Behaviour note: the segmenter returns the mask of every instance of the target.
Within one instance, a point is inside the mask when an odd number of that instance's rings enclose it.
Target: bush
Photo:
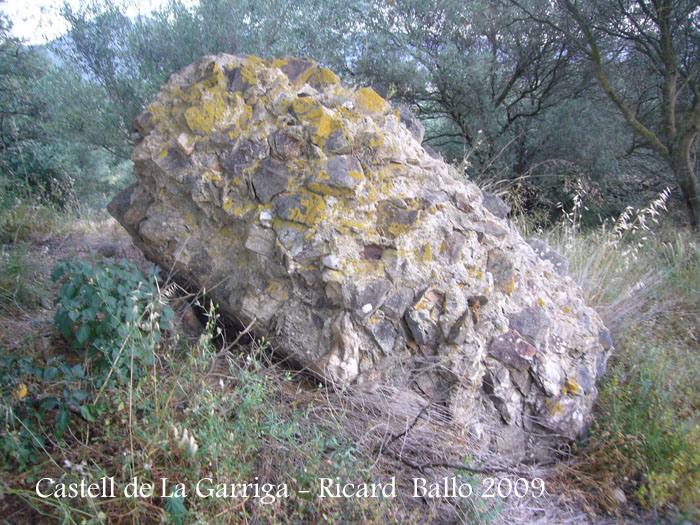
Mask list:
[[[58,262],[52,274],[52,279],[62,284],[55,302],[60,305],[55,315],[54,322],[64,337],[72,343],[74,349],[86,349],[88,362],[93,369],[93,373],[106,374],[105,381],[114,373],[117,379],[127,383],[131,377],[138,379],[142,374],[145,367],[153,363],[153,350],[159,342],[161,330],[166,329],[174,314],[159,292],[155,270],[151,270],[147,280],[133,264],[125,260],[116,263],[108,259],[93,266],[82,260],[63,260]]]
[[[67,363],[62,355],[44,361],[0,352],[0,457],[4,462],[10,457],[21,470],[38,461],[37,449],[45,447],[49,416],[53,415],[53,435],[59,439],[69,426],[72,412],[90,422],[106,409],[106,404],[98,404],[99,393],[116,378],[121,384],[136,385],[146,366],[153,363],[154,350],[160,339],[160,334],[174,314],[159,291],[157,278],[152,270],[148,279],[130,262],[105,260],[94,266],[80,260],[57,262],[52,278],[62,283],[55,302],[60,305],[53,320],[64,337],[72,343],[73,348],[86,350],[84,363]]]

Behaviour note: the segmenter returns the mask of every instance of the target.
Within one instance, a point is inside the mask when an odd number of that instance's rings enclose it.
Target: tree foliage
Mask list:
[[[606,213],[636,202],[635,188],[654,185],[693,164],[698,145],[688,118],[698,73],[698,17],[689,0],[600,0],[584,3],[560,0],[552,4],[538,0],[437,0],[429,4],[416,0],[359,0],[341,4],[320,0],[274,0],[262,3],[251,0],[201,0],[196,3],[172,0],[150,13],[133,14],[125,0],[95,0],[77,7],[64,6],[63,15],[70,28],[67,34],[43,48],[29,48],[9,37],[3,25],[3,50],[14,47],[18,54],[3,51],[0,84],[24,86],[3,91],[4,108],[21,107],[32,117],[3,115],[2,129],[5,155],[3,161],[17,181],[24,172],[18,148],[26,141],[41,139],[24,149],[39,158],[28,179],[50,180],[50,170],[79,179],[124,170],[132,148],[130,134],[133,121],[171,73],[209,53],[253,54],[265,57],[291,55],[310,56],[339,74],[346,82],[370,86],[393,102],[408,104],[426,125],[425,143],[465,168],[467,175],[489,185],[514,188],[525,207],[542,206],[548,213],[560,203],[571,203],[580,180],[600,198],[597,212]],[[664,72],[669,70],[663,51],[663,33],[652,12],[665,1],[671,8],[667,31],[678,68],[675,91],[664,91]],[[664,115],[664,101],[674,99],[675,128]],[[601,71],[608,83],[608,91],[599,90]],[[591,43],[597,46],[598,65]]]
[[[599,85],[635,133],[633,148],[650,148],[666,162],[676,179],[687,205],[692,225],[700,232],[700,188],[695,171],[695,160],[700,132],[700,5],[694,0],[599,0],[592,2],[576,0],[558,0],[554,3],[540,2],[534,6],[528,6],[518,0],[510,0],[534,22],[565,35],[577,46],[593,66]]]
[[[48,107],[43,91],[46,80],[46,58],[34,50],[28,48],[10,34],[11,26],[5,17],[0,17],[0,166],[3,176],[0,180],[0,202],[10,200],[13,196],[21,194],[37,194],[46,198],[62,177],[62,171],[57,155],[56,145],[47,134],[42,124],[47,118]]]

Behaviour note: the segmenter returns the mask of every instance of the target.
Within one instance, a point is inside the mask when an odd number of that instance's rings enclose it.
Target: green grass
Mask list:
[[[191,342],[174,335],[160,347],[152,367],[135,360],[134,365],[144,367],[131,383],[111,383],[89,421],[72,415],[68,433],[55,433],[59,418],[50,410],[18,409],[43,394],[62,390],[64,381],[60,375],[48,374],[42,356],[35,352],[32,338],[26,340],[21,364],[4,348],[0,349],[4,389],[0,398],[2,414],[17,414],[5,419],[0,434],[4,447],[1,466],[0,497],[27,522],[49,516],[64,523],[117,521],[127,514],[132,522],[156,520],[166,523],[238,523],[247,521],[269,523],[379,523],[392,522],[388,503],[380,499],[316,498],[318,478],[338,476],[342,480],[371,480],[371,461],[342,433],[342,411],[321,425],[311,415],[313,402],[299,402],[292,393],[299,387],[283,369],[262,364],[263,343],[223,353],[212,343],[218,332],[211,313],[209,325],[197,341]],[[39,479],[49,477],[67,483],[114,476],[119,495],[134,478],[155,484],[159,489],[145,497],[104,500],[85,498],[62,500],[38,498],[33,488]],[[211,477],[213,484],[257,483],[263,497],[196,497],[197,481]],[[186,497],[163,497],[160,478],[167,478],[166,496],[181,485]],[[74,362],[81,352],[64,349],[68,362]],[[276,489],[285,484],[289,497],[276,498]],[[94,391],[81,383],[83,389],[91,395],[85,402],[95,402]],[[309,400],[318,397],[314,388],[308,391]],[[308,497],[297,490],[312,489],[312,495]]]
[[[5,450],[1,466],[0,496],[7,508],[29,521],[49,519],[70,523],[96,523],[127,518],[132,521],[156,519],[166,523],[237,522],[294,523],[325,521],[332,523],[420,522],[431,509],[407,509],[393,501],[307,498],[296,491],[323,476],[358,481],[387,480],[396,466],[372,456],[372,448],[348,438],[348,420],[342,407],[328,411],[327,393],[265,361],[264,342],[222,350],[213,321],[198,340],[182,339],[176,331],[162,341],[151,365],[143,365],[142,379],[110,386],[92,423],[73,415],[68,433],[55,437],[56,416],[50,408],[39,425],[40,439],[35,441],[17,419],[0,428]],[[648,211],[642,220],[632,212],[621,223],[583,232],[573,214],[570,220],[539,234],[570,259],[571,274],[611,329],[616,347],[600,389],[595,421],[587,438],[577,443],[575,456],[561,465],[560,482],[590,508],[620,513],[614,491],[623,490],[629,500],[676,520],[699,519],[697,495],[700,491],[699,364],[696,353],[700,343],[700,240],[690,233],[656,226],[649,232],[640,225],[651,220]],[[46,220],[33,221],[27,210],[16,209],[4,218],[8,243],[0,249],[0,316],[12,320],[19,314],[31,314],[48,294],[48,282],[35,279],[31,243],[23,242],[66,231],[90,235],[104,231],[104,219],[90,215],[78,221],[46,212]],[[39,350],[37,333],[50,331],[50,327],[36,325],[11,353],[23,356],[45,371],[38,379],[31,366],[9,366],[0,406],[3,414],[23,399],[61,390],[66,382],[45,373],[50,357],[61,356],[69,365],[82,361],[82,356],[56,333],[49,349]],[[160,477],[183,485],[188,497],[117,498],[97,503],[89,499],[58,500],[37,498],[33,484],[42,477],[70,480],[114,476],[120,491],[135,477],[160,483]],[[292,496],[263,504],[259,498],[194,498],[195,482],[207,476],[224,483],[249,482],[287,484]],[[466,508],[465,521],[489,522],[495,509]],[[0,345],[0,359],[10,358],[10,348]],[[319,406],[332,417],[318,417]],[[18,475],[18,457],[25,463]]]
[[[658,201],[640,210],[632,210],[617,222],[596,230],[581,232],[574,212],[567,221],[541,235],[556,249],[569,258],[571,274],[580,284],[589,304],[597,309],[610,329],[616,346],[605,377],[599,385],[600,395],[596,409],[596,422],[587,440],[579,444],[579,455],[569,471],[575,482],[587,486],[588,498],[612,513],[619,512],[618,504],[612,496],[614,489],[622,489],[631,498],[645,507],[683,519],[700,517],[700,391],[697,387],[700,376],[700,362],[697,351],[700,345],[700,240],[697,235],[668,226],[649,228],[663,203]]]
[[[12,316],[31,311],[41,304],[42,298],[46,296],[46,292],[38,281],[37,270],[27,255],[28,249],[26,245],[22,244],[11,247],[0,245],[0,319],[4,316]]]

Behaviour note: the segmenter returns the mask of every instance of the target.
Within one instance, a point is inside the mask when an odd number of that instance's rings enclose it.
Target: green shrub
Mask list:
[[[160,339],[161,330],[166,329],[174,313],[159,293],[157,276],[152,268],[147,279],[132,263],[125,260],[116,263],[108,259],[93,266],[83,260],[62,260],[57,263],[52,274],[52,279],[62,284],[55,302],[60,305],[55,315],[54,322],[66,339],[70,341],[75,349],[86,349],[88,361],[94,373],[105,375],[105,381],[113,374],[121,381],[128,382],[131,377],[138,379],[146,367],[153,363],[153,352]]]
[[[62,260],[57,263],[52,278],[62,284],[55,302],[59,305],[54,322],[65,338],[71,342],[74,349],[85,349],[85,363],[66,363],[61,355],[45,361],[0,352],[0,458],[4,463],[11,459],[22,471],[28,464],[38,462],[37,450],[45,446],[47,433],[52,426],[54,438],[60,438],[69,426],[72,413],[79,413],[86,421],[94,421],[107,407],[106,403],[98,404],[99,394],[115,377],[120,383],[136,384],[146,366],[153,363],[153,352],[160,339],[160,334],[174,314],[159,291],[155,273],[151,272],[148,279],[132,264],[126,261],[115,263],[108,259],[93,266],[81,260]]]
[[[38,459],[35,449],[45,447],[44,428],[50,420],[49,413],[54,413],[53,437],[60,438],[69,426],[71,410],[80,410],[84,417],[91,417],[88,406],[80,404],[86,401],[88,395],[81,387],[85,378],[80,364],[70,365],[64,362],[61,357],[52,358],[42,365],[29,358],[2,354],[0,358],[0,446],[0,458],[4,461],[11,457],[22,471],[30,463],[35,463]]]

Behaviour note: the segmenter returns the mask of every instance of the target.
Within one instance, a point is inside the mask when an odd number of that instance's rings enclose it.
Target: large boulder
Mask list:
[[[171,76],[155,100],[135,121],[136,144],[133,159],[139,182],[116,197],[109,207],[147,257],[213,295],[224,315],[246,325],[255,319],[255,333],[265,336],[297,363],[332,381],[368,391],[384,383],[412,389],[428,401],[445,405],[456,422],[492,449],[518,458],[546,456],[556,439],[577,437],[584,429],[610,349],[610,337],[597,313],[585,305],[580,288],[565,274],[565,264],[539,243],[528,244],[504,217],[508,210],[473,184],[453,178],[448,166],[421,147],[423,128],[405,107],[395,109],[370,88],[345,88],[334,73],[305,58],[265,60],[250,56],[207,56]]]

